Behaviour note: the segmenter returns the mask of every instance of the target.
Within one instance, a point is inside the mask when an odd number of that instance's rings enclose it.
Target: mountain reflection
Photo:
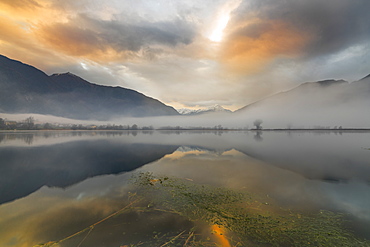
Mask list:
[[[178,147],[173,145],[143,144],[138,143],[130,144],[115,142],[108,140],[87,140],[67,142],[58,144],[38,146],[14,147],[4,147],[0,148],[1,165],[0,170],[0,204],[14,200],[25,196],[37,190],[43,186],[56,187],[64,188],[82,181],[88,178],[105,174],[117,174],[134,170],[146,164],[157,160],[175,151]],[[22,135],[17,136],[23,140],[31,140],[30,135]]]

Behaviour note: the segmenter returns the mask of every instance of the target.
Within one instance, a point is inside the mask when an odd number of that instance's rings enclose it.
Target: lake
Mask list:
[[[0,132],[0,246],[28,247],[33,246],[90,246],[262,246],[370,246],[370,132],[336,131],[138,131],[33,131],[27,132]]]

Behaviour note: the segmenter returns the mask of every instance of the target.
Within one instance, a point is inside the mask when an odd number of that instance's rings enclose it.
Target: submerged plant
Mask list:
[[[151,173],[139,173],[133,177],[132,188],[124,207],[104,217],[100,220],[77,232],[60,240],[38,245],[36,247],[48,247],[91,246],[94,235],[105,228],[114,226],[119,228],[123,237],[118,238],[121,243],[120,247],[170,247],[174,246],[193,247],[208,247],[276,246],[370,246],[370,242],[358,238],[343,226],[345,216],[328,211],[307,214],[297,213],[271,205],[259,196],[224,188],[215,187],[208,185],[200,185],[185,179],[156,176]],[[134,219],[146,219],[140,223],[145,225],[137,225]],[[178,224],[174,226],[168,219],[174,219]],[[127,233],[122,234],[124,228]]]
[[[211,232],[219,236],[227,234],[222,238],[228,242],[219,241],[219,246],[245,246],[249,245],[260,246],[370,246],[370,242],[356,238],[350,231],[344,228],[344,215],[324,210],[314,214],[301,214],[282,209],[277,210],[272,206],[267,207],[263,201],[258,201],[258,197],[224,188],[218,188],[206,185],[198,185],[188,180],[164,177],[157,177],[150,173],[139,173],[135,179],[135,184],[139,187],[138,194],[143,196],[150,201],[152,210],[164,210],[187,218],[195,223],[200,222],[207,224]],[[257,209],[263,207],[263,211]],[[218,232],[214,230],[223,229]],[[197,238],[204,240],[201,236]]]

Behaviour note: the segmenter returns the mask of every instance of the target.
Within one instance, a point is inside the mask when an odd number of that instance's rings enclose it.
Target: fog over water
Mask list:
[[[256,119],[262,120],[262,128],[327,128],[370,128],[370,114],[368,114],[370,107],[370,76],[361,80],[350,83],[339,80],[329,80],[325,81],[304,83],[299,86],[283,92],[275,94],[255,102],[240,109],[232,113],[217,112],[213,113],[194,115],[186,115],[163,117],[148,117],[136,118],[125,116],[118,118],[106,119],[106,121],[91,120],[87,121],[77,120],[45,115],[33,114],[1,114],[0,117],[10,120],[21,121],[32,115],[37,122],[44,123],[64,124],[105,125],[109,124],[124,125],[131,125],[136,124],[140,127],[147,126],[151,126],[155,128],[168,127],[175,127],[188,128],[197,127],[212,128],[219,126],[226,128],[251,129],[256,127],[253,124]]]

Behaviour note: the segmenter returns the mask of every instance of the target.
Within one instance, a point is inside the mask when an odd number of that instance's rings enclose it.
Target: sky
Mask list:
[[[176,108],[203,108],[218,104],[226,108],[234,110],[278,92],[289,90],[303,82],[330,79],[343,79],[353,82],[370,74],[370,14],[370,0],[205,0],[201,1],[191,0],[178,1],[170,0],[0,0],[0,54],[34,66],[48,74],[70,72],[96,84],[123,87],[133,89]]]

